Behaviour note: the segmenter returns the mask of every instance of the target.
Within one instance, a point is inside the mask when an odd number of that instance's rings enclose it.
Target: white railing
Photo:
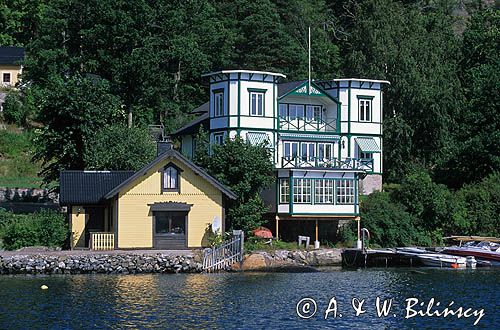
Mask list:
[[[204,249],[203,270],[209,272],[223,270],[228,270],[235,262],[243,262],[244,233],[240,230],[235,230],[231,239],[225,241],[220,245],[215,247]]]
[[[113,250],[114,248],[114,233],[104,232],[93,232],[95,233],[91,233],[90,243],[89,247],[90,245],[91,250]]]

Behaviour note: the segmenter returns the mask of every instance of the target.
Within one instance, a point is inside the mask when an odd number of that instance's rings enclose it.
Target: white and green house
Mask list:
[[[252,144],[260,144],[265,141],[272,150],[277,179],[275,187],[262,195],[270,206],[270,219],[275,222],[275,236],[298,223],[307,224],[318,241],[318,223],[342,223],[348,220],[359,219],[359,195],[381,190],[383,166],[382,99],[383,89],[390,82],[379,80],[357,79],[335,79],[324,81],[301,81],[283,82],[286,78],[284,74],[268,72],[240,70],[229,70],[209,73],[205,75],[210,81],[210,100],[192,112],[200,116],[173,134],[181,139],[182,154],[192,158],[199,126],[203,125],[210,135],[210,143],[219,144],[227,137],[233,138],[238,136]],[[300,227],[290,233],[300,233],[306,229]]]

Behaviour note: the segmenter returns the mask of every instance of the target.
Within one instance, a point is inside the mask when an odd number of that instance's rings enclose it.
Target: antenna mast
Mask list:
[[[309,25],[308,30],[308,95],[310,94],[311,90],[311,29]]]

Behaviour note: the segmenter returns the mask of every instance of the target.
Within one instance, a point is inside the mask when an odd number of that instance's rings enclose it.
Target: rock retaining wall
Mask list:
[[[95,255],[65,256],[37,255],[18,255],[7,257],[0,257],[0,274],[85,274],[94,273],[117,274],[160,273],[200,273],[203,265],[192,256],[169,256],[160,254],[154,255],[143,255],[125,254],[115,255],[97,254]]]
[[[282,250],[277,250],[272,252],[258,251],[252,253],[245,256],[241,270],[267,270],[277,268],[282,268],[302,266],[306,267],[329,266],[339,266],[342,264],[341,249],[321,249],[317,250],[294,251]],[[239,265],[234,265],[233,270],[240,270]]]

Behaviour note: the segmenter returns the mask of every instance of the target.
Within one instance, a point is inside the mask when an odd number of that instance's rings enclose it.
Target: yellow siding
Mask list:
[[[85,209],[81,206],[72,206],[71,211],[70,217],[71,221],[71,248],[80,247],[84,247],[85,243],[84,241],[85,237],[84,233],[86,221],[86,216]]]
[[[21,74],[21,68],[20,66],[10,65],[0,65],[0,85],[3,85],[3,73],[10,73],[11,79],[10,86],[15,86],[17,83],[19,79],[19,75]]]
[[[138,179],[120,193],[118,207],[118,248],[153,248],[152,217],[149,204],[157,202],[179,202],[193,204],[188,214],[187,229],[187,241],[188,247],[199,247],[207,245],[206,236],[206,229],[216,216],[223,220],[222,207],[222,193],[205,180],[183,164],[174,159],[167,159],[161,164],[151,170],[145,175]],[[180,173],[180,193],[175,192],[161,193],[161,170],[168,162],[172,162],[184,171]]]

